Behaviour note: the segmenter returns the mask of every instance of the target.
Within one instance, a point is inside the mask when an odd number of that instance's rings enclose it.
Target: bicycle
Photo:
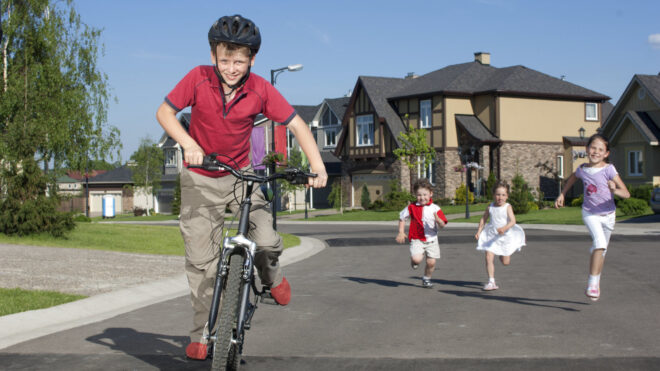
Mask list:
[[[266,176],[238,171],[231,166],[217,159],[218,155],[214,153],[204,157],[202,165],[190,165],[189,168],[200,168],[211,171],[227,171],[239,180],[247,182],[239,208],[239,221],[236,235],[225,237],[222,242],[222,248],[218,266],[209,318],[204,334],[205,339],[213,342],[212,359],[212,370],[237,370],[240,365],[246,330],[250,329],[252,318],[260,301],[263,303],[272,298],[269,287],[263,285],[260,291],[255,284],[254,267],[254,255],[256,251],[256,243],[247,238],[250,211],[252,203],[251,198],[255,184],[264,184],[277,179],[284,179],[292,184],[308,184],[308,177],[316,177],[316,174],[308,173],[296,168],[287,168],[281,173],[276,173]],[[254,298],[250,298],[253,292]]]

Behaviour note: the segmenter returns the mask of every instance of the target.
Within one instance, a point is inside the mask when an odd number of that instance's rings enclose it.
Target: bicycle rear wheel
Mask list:
[[[240,290],[242,281],[241,277],[244,261],[244,257],[239,254],[230,257],[229,272],[226,280],[226,286],[222,292],[220,307],[218,317],[218,328],[216,334],[216,339],[214,345],[212,367],[212,371],[227,370],[236,370],[240,364],[240,353],[237,344],[232,344],[231,340],[236,330]]]

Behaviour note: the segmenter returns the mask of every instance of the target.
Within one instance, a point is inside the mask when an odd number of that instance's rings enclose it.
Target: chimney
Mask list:
[[[479,63],[483,65],[490,66],[490,53],[486,52],[475,52],[474,55],[474,60]]]
[[[414,79],[420,77],[413,72],[408,72],[406,76],[405,75],[405,79]]]

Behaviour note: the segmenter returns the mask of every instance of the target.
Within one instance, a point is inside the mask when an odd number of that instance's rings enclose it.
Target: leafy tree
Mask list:
[[[513,210],[515,214],[523,214],[527,213],[530,209],[530,203],[534,203],[534,197],[527,183],[521,174],[517,173],[512,180],[512,185],[509,196],[508,200],[511,205]]]
[[[369,191],[366,183],[364,183],[362,188],[361,197],[361,206],[362,206],[364,210],[368,210],[371,204],[371,201]]]
[[[417,169],[417,177],[420,178],[422,173],[422,168],[427,168],[433,161],[435,157],[435,150],[428,144],[426,130],[424,129],[412,129],[407,133],[402,132],[397,136],[402,143],[402,147],[398,148],[393,151],[397,158],[404,162],[411,170]]]
[[[134,187],[138,189],[143,189],[147,196],[155,194],[160,188],[160,182],[162,175],[164,159],[164,155],[162,149],[160,148],[148,138],[143,138],[137,152],[132,154],[131,158],[135,163],[132,172],[132,178]],[[149,215],[149,208],[147,208],[147,215]]]
[[[287,166],[290,167],[303,168],[303,157],[302,153],[299,149],[295,148],[290,148],[289,155],[287,161]],[[294,185],[284,180],[278,180],[279,186],[283,193],[292,193],[294,200],[293,205],[297,205],[296,198],[296,191],[304,188],[304,185]],[[280,167],[279,171],[284,171]]]
[[[0,0],[0,15],[3,36],[0,42],[0,63],[2,70],[0,77],[0,169],[0,186],[5,196],[0,207],[8,215],[21,215],[22,222],[32,228],[16,228],[17,218],[2,218],[0,232],[25,234],[43,232],[59,235],[63,233],[59,226],[69,225],[65,215],[59,215],[55,208],[58,202],[56,192],[47,192],[47,188],[56,189],[55,180],[62,167],[67,166],[75,170],[83,171],[89,158],[102,159],[115,148],[119,154],[118,130],[106,124],[108,99],[107,76],[99,71],[97,65],[99,31],[84,24],[74,9],[72,0],[57,1],[47,0]],[[44,163],[43,171],[33,163]],[[50,164],[54,165],[56,171],[49,171]]]

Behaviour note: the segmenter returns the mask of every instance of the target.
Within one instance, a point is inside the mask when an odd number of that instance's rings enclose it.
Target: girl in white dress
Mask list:
[[[478,230],[475,236],[478,242],[477,250],[485,251],[486,268],[489,279],[488,283],[486,283],[482,290],[489,291],[498,289],[494,276],[494,256],[498,255],[502,264],[506,266],[510,264],[510,257],[515,251],[519,251],[525,244],[525,235],[523,229],[516,224],[516,220],[511,205],[506,202],[508,198],[508,186],[503,182],[498,182],[493,189],[493,196],[494,200],[485,211],[480,221]],[[490,217],[489,224],[485,224]]]

